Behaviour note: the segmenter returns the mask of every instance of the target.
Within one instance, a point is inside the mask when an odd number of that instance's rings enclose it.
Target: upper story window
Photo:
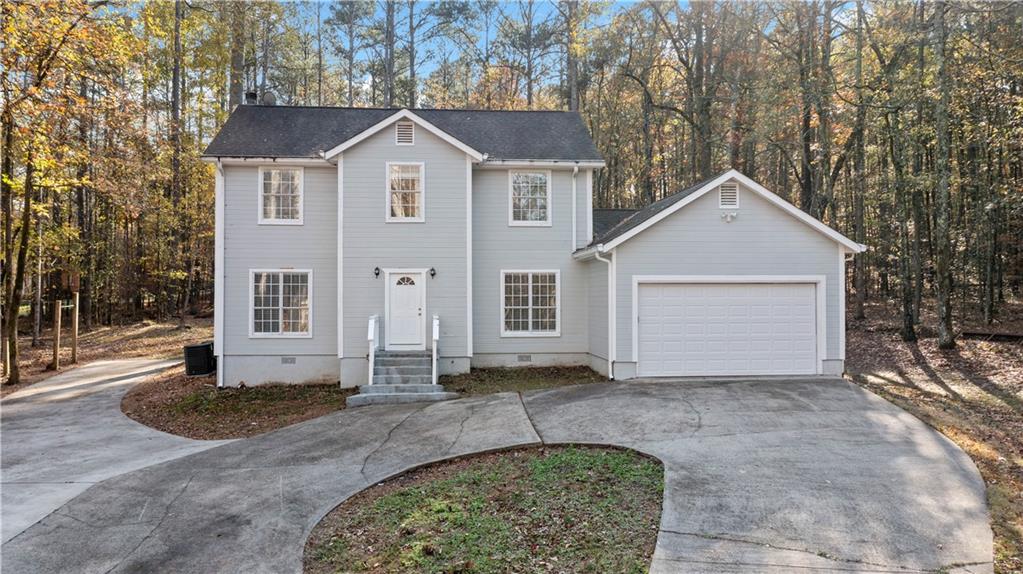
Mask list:
[[[387,163],[387,211],[386,222],[424,222],[424,163]]]
[[[550,172],[542,171],[511,171],[509,174],[510,182],[509,213],[509,226],[551,226],[551,197]]]
[[[254,270],[250,272],[251,307],[250,337],[311,337],[311,270]]]
[[[282,168],[260,167],[259,172],[260,189],[259,198],[259,216],[258,223],[263,224],[303,224],[303,209],[302,168]]]
[[[396,145],[414,145],[415,125],[412,121],[400,121],[395,124],[395,131]]]

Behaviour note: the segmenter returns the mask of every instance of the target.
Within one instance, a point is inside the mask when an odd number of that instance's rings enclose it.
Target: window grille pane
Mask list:
[[[262,192],[262,213],[264,219],[277,220],[299,220],[301,211],[301,193],[298,170],[290,169],[268,169],[263,171]]]
[[[279,331],[280,278],[278,273],[255,273],[253,279],[253,316],[254,320],[253,331],[257,333],[275,333]]]
[[[548,222],[548,200],[547,175],[543,173],[512,173],[512,215],[513,221],[531,222]]]
[[[296,272],[259,272],[253,274],[253,333],[278,334],[284,333],[299,334],[309,333],[310,319],[310,295],[309,274]]]
[[[503,296],[504,316],[504,328],[506,332],[557,332],[557,277],[555,273],[545,273],[508,273],[504,275]]]
[[[399,219],[408,218],[416,219],[421,217],[422,174],[420,165],[398,164],[391,164],[389,172],[390,210],[390,217]]]

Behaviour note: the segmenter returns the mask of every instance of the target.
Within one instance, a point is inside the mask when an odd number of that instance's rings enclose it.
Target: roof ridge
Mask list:
[[[287,109],[312,109],[345,110],[386,111],[398,112],[404,110],[414,113],[418,111],[441,112],[476,112],[499,113],[547,113],[580,114],[579,110],[526,110],[504,109],[460,108],[418,108],[396,107],[329,106],[317,105],[277,105],[255,104],[241,104],[236,108],[264,108]]]

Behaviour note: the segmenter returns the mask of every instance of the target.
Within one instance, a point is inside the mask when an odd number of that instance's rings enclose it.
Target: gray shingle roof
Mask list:
[[[319,157],[319,153],[333,148],[399,111],[395,109],[241,105],[236,108],[203,154],[214,157]],[[472,148],[495,159],[525,159],[587,161],[602,160],[581,117],[577,112],[538,111],[433,110],[417,109],[412,112]]]
[[[599,237],[608,231],[623,220],[636,212],[636,209],[622,209],[600,208],[595,208],[593,211],[593,231],[594,237]]]
[[[695,192],[718,176],[695,184],[683,190],[661,199],[639,210],[622,220],[602,234],[597,234],[595,218],[594,238],[590,245],[595,245],[609,242],[633,229]]]

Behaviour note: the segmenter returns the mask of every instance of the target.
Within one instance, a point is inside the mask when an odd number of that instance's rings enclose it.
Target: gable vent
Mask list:
[[[414,122],[404,121],[401,122],[397,122],[395,127],[396,143],[398,145],[414,145]]]
[[[726,183],[719,186],[719,208],[739,208],[738,186],[736,183]]]

